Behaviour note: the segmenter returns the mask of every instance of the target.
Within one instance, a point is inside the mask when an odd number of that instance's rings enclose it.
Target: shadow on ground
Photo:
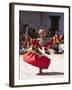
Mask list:
[[[39,73],[36,75],[49,75],[47,76],[56,75],[64,75],[64,73],[62,72],[42,72],[44,73]]]

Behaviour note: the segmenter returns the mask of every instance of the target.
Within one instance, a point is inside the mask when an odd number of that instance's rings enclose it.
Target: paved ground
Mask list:
[[[44,74],[40,74],[42,75],[38,74],[39,70],[38,68],[26,63],[26,62],[23,61],[23,56],[20,56],[20,78],[21,80],[25,79],[23,80],[28,79],[40,79],[52,77],[63,77],[64,75],[64,54],[52,54],[49,56],[51,59],[51,63],[48,69],[45,69],[43,70]]]

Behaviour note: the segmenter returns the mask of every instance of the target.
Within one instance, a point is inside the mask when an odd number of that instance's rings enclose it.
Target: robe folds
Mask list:
[[[30,50],[26,53],[23,55],[23,61],[25,61],[27,63],[32,65],[41,69],[48,69],[49,66],[51,62],[51,59],[42,54],[39,53],[32,49],[33,50]],[[35,39],[32,39],[31,42],[33,46],[37,46],[38,48],[42,49],[42,45],[40,45],[39,40]],[[47,48],[49,46],[50,48],[50,44],[47,42],[48,43],[44,43],[43,47]]]

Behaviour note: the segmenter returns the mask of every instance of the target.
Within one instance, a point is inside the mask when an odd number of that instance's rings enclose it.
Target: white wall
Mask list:
[[[59,23],[59,30],[60,34],[62,34],[63,36],[64,32],[64,14],[62,13],[55,13],[51,12],[53,13],[49,12],[42,12],[40,17],[40,13],[38,12],[33,12],[29,11],[31,12],[27,11],[28,12],[23,11],[21,12],[20,12],[21,26],[21,31],[23,29],[23,25],[26,24],[30,25],[28,26],[30,27],[34,27],[37,31],[38,28],[41,24],[41,18],[42,20],[42,25],[46,25],[49,30],[51,26],[51,21],[50,16],[60,16]]]
[[[27,11],[29,12],[21,12],[21,20],[22,22],[20,23],[24,24],[28,24],[30,28],[31,27],[37,27],[35,28],[36,30],[38,26],[39,28],[40,22],[40,13],[36,12],[31,12]]]
[[[64,5],[71,5],[72,1],[72,0],[0,0],[0,90],[10,90],[13,88],[9,88],[8,83],[9,77],[9,73],[8,75],[9,71],[9,2],[23,2],[30,3],[28,2],[33,3],[39,3],[43,4],[41,3],[45,4],[43,3],[47,4],[51,4]],[[72,90],[72,83],[69,85],[59,85],[47,86],[41,87],[43,86],[36,87],[32,87],[18,88],[14,88],[14,90],[25,90],[23,89],[28,90],[38,90],[36,89],[43,90]],[[72,5],[71,7],[71,15],[72,17]],[[71,77],[72,75],[72,70],[71,71]],[[71,22],[72,22],[72,18],[71,17]],[[71,25],[71,29],[72,31],[72,27]],[[71,65],[71,69],[72,69],[72,65]],[[72,37],[72,36],[71,34],[71,39]],[[72,25],[72,23],[70,24]],[[70,33],[72,34],[72,32]],[[71,47],[70,49],[72,49]],[[71,63],[72,64],[72,60]],[[72,45],[72,42],[71,43]]]

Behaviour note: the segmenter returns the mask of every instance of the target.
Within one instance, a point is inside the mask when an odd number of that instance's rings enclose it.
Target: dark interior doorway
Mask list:
[[[51,30],[51,35],[52,37],[55,33],[55,31],[59,31],[59,22],[60,16],[50,16],[51,21],[51,25],[50,32]]]

